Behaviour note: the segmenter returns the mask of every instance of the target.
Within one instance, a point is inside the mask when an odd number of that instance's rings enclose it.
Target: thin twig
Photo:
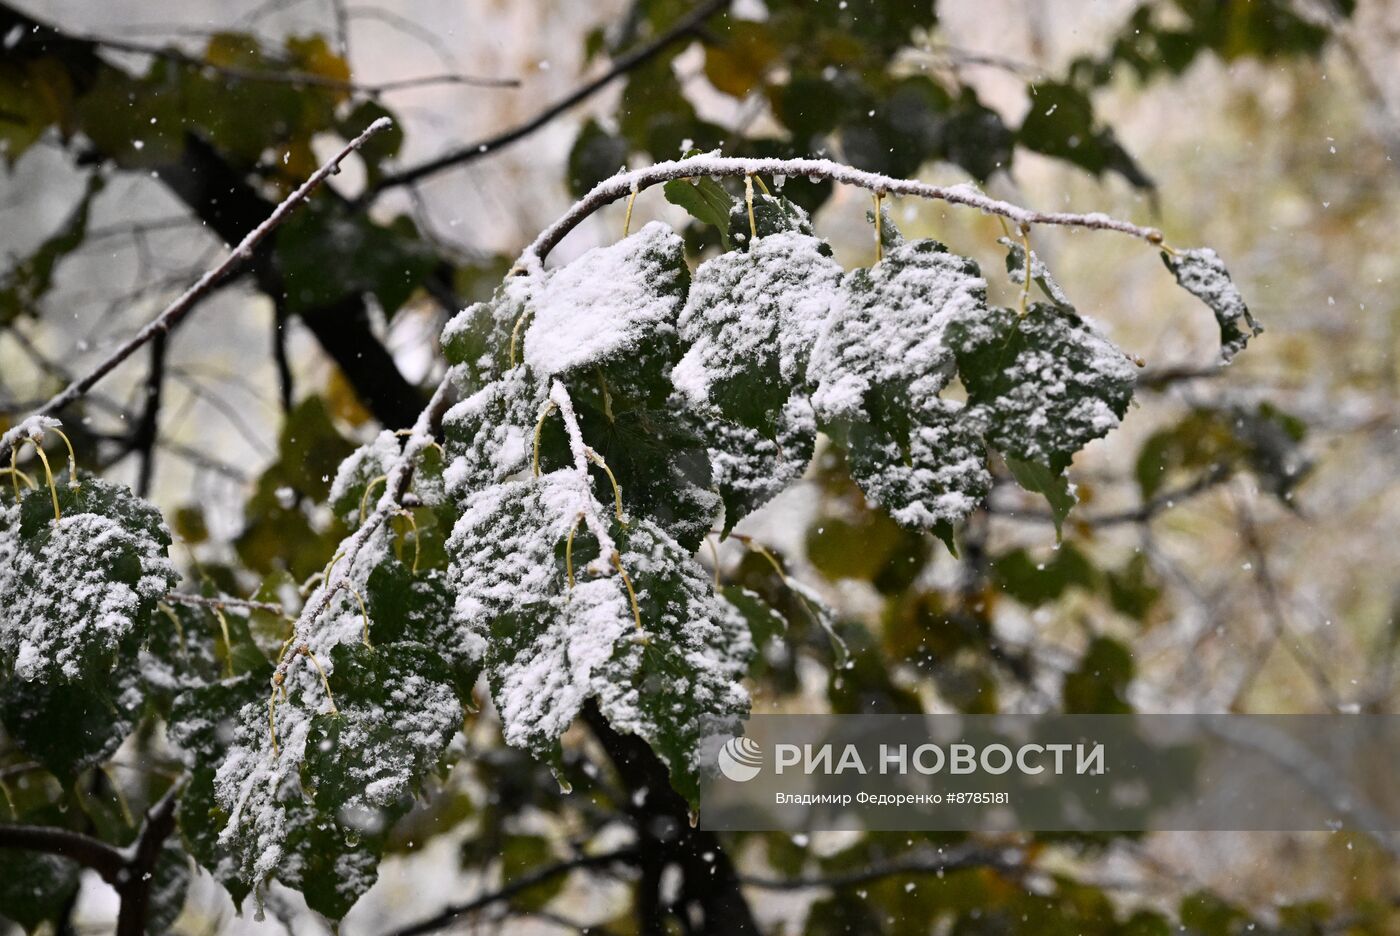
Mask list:
[[[462,146],[411,168],[386,175],[365,194],[368,198],[385,190],[410,184],[443,170],[464,165],[528,136],[561,114],[590,97],[619,77],[643,65],[677,41],[686,37],[706,20],[727,6],[731,0],[706,0],[647,44],[619,56],[608,70],[582,85],[522,123],[499,133]]]
[[[161,599],[167,603],[218,609],[230,609],[263,612],[286,616],[287,610],[280,604],[228,597],[210,597],[178,592],[169,592]]]
[[[195,305],[198,301],[252,256],[256,247],[266,238],[328,177],[338,171],[340,163],[372,137],[390,127],[393,123],[387,118],[379,118],[342,149],[277,206],[268,218],[250,232],[217,267],[207,272],[152,320],[85,375],[72,383],[30,415],[51,415],[81,397],[121,363],[159,334],[168,333]],[[8,456],[8,445],[0,445],[0,461]]]
[[[282,69],[255,69],[217,63],[185,52],[175,47],[109,37],[87,36],[63,37],[67,41],[84,43],[131,54],[146,55],[171,61],[199,70],[212,72],[234,80],[292,85],[299,87],[314,87],[373,96],[400,90],[431,85],[451,84],[493,88],[515,88],[520,86],[520,79],[477,76],[454,73],[433,74],[373,83],[361,83],[310,72]]]

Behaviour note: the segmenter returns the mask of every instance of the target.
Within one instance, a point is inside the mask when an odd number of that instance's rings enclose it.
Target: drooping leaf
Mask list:
[[[101,682],[94,680],[72,683],[47,678],[30,681],[12,677],[0,686],[0,721],[19,748],[68,784],[82,772],[108,758],[134,728],[141,701],[141,689],[134,665],[127,664],[104,676]]]
[[[781,196],[755,192],[752,198],[752,223],[749,216],[749,201],[745,198],[730,199],[728,227],[730,241],[737,249],[747,251],[760,240],[778,234],[793,233],[810,237],[815,235],[808,213],[790,200]]]
[[[1054,472],[1043,465],[1024,461],[1008,455],[1006,461],[1014,479],[1024,490],[1044,496],[1050,508],[1058,539],[1062,535],[1062,523],[1078,500],[1064,472]]]
[[[723,250],[728,251],[730,247],[729,234],[729,213],[734,200],[725,189],[714,180],[707,177],[694,180],[673,180],[664,184],[663,189],[666,200],[684,209],[699,222],[715,227],[718,232]]]
[[[1220,329],[1222,359],[1228,361],[1244,349],[1249,340],[1263,331],[1248,309],[1239,291],[1216,252],[1207,247],[1162,254],[1164,262],[1182,287],[1200,299],[1212,310]]]
[[[986,452],[975,424],[968,421],[961,405],[935,397],[914,414],[906,445],[879,427],[861,423],[850,429],[848,458],[851,475],[872,503],[884,508],[901,526],[934,531],[951,546],[952,526],[972,512],[990,490],[991,477],[986,465]]]
[[[364,836],[382,837],[393,820],[405,813],[426,774],[436,767],[448,742],[461,724],[461,713],[447,668],[433,651],[421,644],[402,642],[372,647],[351,643],[337,645],[330,654],[337,711],[314,715],[306,740],[305,775],[318,809]]]
[[[558,758],[558,739],[590,698],[617,730],[645,738],[670,767],[674,786],[694,803],[700,745],[712,734],[732,725],[747,705],[739,682],[751,650],[746,631],[734,632],[734,620],[717,605],[706,572],[658,525],[638,517],[616,532],[617,561],[599,555],[596,539],[576,532],[572,553],[564,545],[579,511],[577,484],[566,471],[527,482],[512,482],[476,493],[468,502],[449,545],[453,557],[452,580],[458,592],[456,615],[463,645],[477,649],[508,741],[552,761]]]
[[[675,361],[677,344],[675,321],[684,299],[689,278],[680,238],[665,224],[654,222],[617,243],[592,249],[562,268],[543,274],[532,295],[528,324],[524,332],[522,359],[540,379],[558,378],[595,382],[600,369],[610,384],[619,389],[657,379],[654,375]]]
[[[1058,306],[1072,309],[1073,305],[1060,284],[1056,281],[1041,257],[1032,249],[1030,253],[1030,273],[1032,281],[1042,292],[1049,301]],[[1018,285],[1024,285],[1026,273],[1026,259],[1023,245],[1008,237],[998,238],[998,243],[1007,248],[1006,268],[1011,281]]]

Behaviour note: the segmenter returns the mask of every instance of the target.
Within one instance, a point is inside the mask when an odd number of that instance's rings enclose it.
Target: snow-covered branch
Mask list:
[[[938,186],[916,181],[899,179],[858,169],[826,159],[735,158],[708,154],[662,163],[619,174],[598,184],[556,222],[544,230],[526,250],[526,259],[543,260],[573,228],[602,207],[654,185],[680,179],[704,177],[733,177],[763,175],[810,178],[847,184],[882,194],[908,195],[976,208],[988,214],[1003,217],[1018,225],[1051,225],[1120,232],[1160,245],[1164,237],[1159,229],[1141,226],[1100,213],[1038,212],[987,196],[969,184]]]

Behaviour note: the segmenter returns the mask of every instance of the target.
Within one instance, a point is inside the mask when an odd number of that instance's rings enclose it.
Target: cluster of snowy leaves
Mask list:
[[[659,222],[552,271],[527,258],[491,299],[454,317],[441,338],[459,401],[443,417],[442,444],[426,446],[414,461],[411,510],[377,523],[345,562],[336,556],[306,600],[321,611],[299,639],[276,617],[256,636],[247,612],[160,601],[176,583],[160,513],[123,487],[96,479],[38,485],[0,509],[0,723],[23,751],[67,782],[110,755],[148,712],[161,717],[190,767],[178,814],[182,846],[240,901],[270,879],[301,890],[312,908],[339,919],[374,882],[390,829],[443,762],[478,682],[485,681],[508,741],[557,766],[562,735],[586,708],[651,745],[693,805],[709,744],[736,732],[749,704],[742,681],[757,645],[781,632],[783,617],[754,592],[716,585],[696,557],[705,537],[722,536],[805,474],[822,437],[843,450],[855,483],[900,524],[954,542],[955,527],[985,498],[999,462],[1023,488],[1046,496],[1058,522],[1075,502],[1065,472],[1078,450],[1116,427],[1133,395],[1132,361],[1077,312],[1038,256],[1008,239],[1007,273],[1026,290],[1020,310],[991,307],[978,265],[930,239],[905,243],[881,217],[882,259],[871,267],[843,271],[801,210],[779,197],[730,198],[712,183],[698,202],[684,180],[667,186],[668,195],[719,228],[724,250],[690,270],[679,235]],[[379,504],[405,448],[402,436],[386,430],[342,462],[327,499],[336,522],[353,529]],[[1226,358],[1259,330],[1217,257],[1202,249],[1164,255],[1179,282],[1215,310]],[[42,438],[53,422],[39,418],[12,429],[5,442]],[[175,858],[159,885],[174,894],[185,886]]]
[[[936,533],[952,546],[955,526],[979,505],[991,487],[993,454],[1001,457],[1021,486],[1046,496],[1059,520],[1074,502],[1065,472],[1076,451],[1115,428],[1132,399],[1134,363],[1075,310],[1040,260],[1009,239],[1008,271],[1019,285],[1029,276],[1047,298],[1017,310],[991,307],[978,265],[930,239],[904,244],[889,225],[885,257],[871,268],[843,271],[800,209],[772,195],[698,202],[680,181],[667,194],[720,230],[724,251],[688,271],[679,237],[660,222],[552,271],[525,262],[489,302],[474,305],[448,324],[442,341],[465,399],[446,414],[444,488],[459,514],[447,545],[455,649],[484,672],[508,740],[552,761],[561,736],[590,700],[617,727],[647,739],[669,765],[676,788],[694,797],[700,750],[709,735],[728,731],[747,706],[739,680],[756,638],[742,622],[766,619],[748,596],[710,588],[694,555],[704,536],[721,535],[803,475],[821,433],[846,450],[851,473],[867,496],[905,526]],[[1219,309],[1238,299],[1227,278],[1187,287]],[[1177,270],[1197,253],[1176,253]]]

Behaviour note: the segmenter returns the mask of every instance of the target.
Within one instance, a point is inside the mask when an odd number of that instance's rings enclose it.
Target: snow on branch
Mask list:
[[[653,185],[675,180],[702,177],[732,177],[761,175],[800,176],[815,180],[829,180],[862,188],[880,194],[908,195],[977,208],[988,214],[1003,217],[1021,226],[1042,224],[1121,232],[1160,246],[1164,237],[1159,229],[1141,226],[1100,213],[1039,212],[987,196],[970,184],[939,186],[867,172],[826,159],[740,158],[707,154],[671,161],[619,174],[598,184],[552,225],[544,230],[526,250],[526,260],[542,261],[573,228],[602,207]]]

